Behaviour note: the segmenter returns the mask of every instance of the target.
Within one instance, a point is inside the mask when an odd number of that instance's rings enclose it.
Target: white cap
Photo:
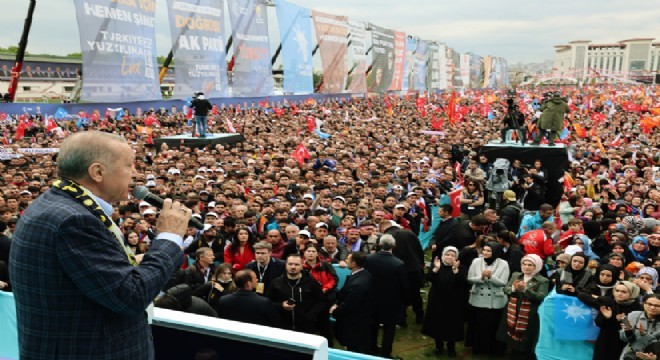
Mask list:
[[[150,174],[146,176],[146,180],[154,180],[157,178],[152,174]]]
[[[390,221],[391,226],[399,228],[402,228],[402,226],[397,223],[395,222],[397,221],[391,220]]]
[[[309,231],[305,230],[300,230],[298,234],[299,235],[303,235],[309,237],[311,237],[311,233]]]
[[[336,196],[332,199],[335,200],[340,200],[345,203],[346,203],[346,201],[344,197],[340,196]]]
[[[20,192],[20,195],[26,194],[31,195],[33,194],[31,192],[27,190],[24,190]]]
[[[157,213],[154,210],[150,209],[146,209],[142,214],[143,216],[150,215],[154,215]]]
[[[418,195],[414,192],[408,192],[406,196],[407,197],[408,197],[415,195],[415,196]]]
[[[197,175],[193,178],[196,179],[204,179],[204,176],[200,175]]]
[[[145,201],[142,201],[139,203],[139,207],[147,206],[148,207],[151,205]]]
[[[213,217],[219,218],[218,214],[214,212],[208,212],[206,215],[206,217],[211,216],[215,216]]]
[[[151,180],[149,180],[148,182],[147,180],[146,187],[156,187],[157,185],[155,181]]]
[[[394,208],[396,209],[401,208],[406,209],[406,206],[402,204],[396,204]]]
[[[215,207],[216,203],[215,201],[210,201],[212,202],[209,202],[207,207]]]
[[[321,227],[324,227],[329,228],[329,226],[324,222],[319,222],[315,225],[315,229],[316,227],[317,229]]]
[[[204,227],[203,232],[205,232],[212,228],[214,226],[211,224],[204,224]]]
[[[303,197],[303,199],[313,199],[313,195],[311,194],[304,194]]]
[[[191,215],[193,216],[192,217],[196,218],[200,220],[202,219],[201,215],[196,213]]]

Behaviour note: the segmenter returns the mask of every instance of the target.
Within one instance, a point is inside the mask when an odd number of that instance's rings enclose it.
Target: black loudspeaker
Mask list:
[[[655,74],[655,79],[654,83],[656,84],[660,84],[660,74]]]

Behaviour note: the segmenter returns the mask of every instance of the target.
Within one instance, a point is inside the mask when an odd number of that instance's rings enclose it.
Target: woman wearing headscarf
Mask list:
[[[634,276],[629,272],[625,270],[626,260],[625,256],[621,254],[615,253],[614,252],[604,257],[607,263],[615,267],[619,270],[619,278],[616,280],[627,280]]]
[[[588,285],[580,291],[578,293],[578,298],[587,305],[596,309],[603,305],[600,300],[604,297],[611,298],[613,289],[620,276],[620,270],[614,266],[609,264],[602,264],[599,268]]]
[[[626,216],[622,219],[621,223],[626,227],[628,233],[632,236],[637,236],[639,233],[644,227],[644,221],[638,216],[634,216],[630,215],[632,216]]]
[[[455,342],[464,340],[464,300],[463,296],[467,287],[467,270],[457,259],[458,249],[452,246],[448,246],[443,249],[441,258],[436,257],[430,270],[427,275],[427,280],[431,283],[424,323],[421,330],[422,334],[435,338],[436,354],[441,354],[444,349],[444,342],[447,342],[447,356],[456,357]]]
[[[503,246],[504,250],[504,255],[502,259],[506,260],[509,265],[509,269],[511,273],[521,271],[521,261],[525,254],[522,247],[519,243],[515,233],[507,230],[501,230],[496,234],[496,239],[499,244]]]
[[[583,253],[576,253],[571,258],[570,264],[565,267],[565,268],[557,270],[552,276],[556,285],[556,289],[557,293],[570,296],[577,296],[578,292],[589,284],[591,273],[586,270],[587,258]]]
[[[642,267],[637,274],[633,282],[640,287],[642,295],[648,295],[652,294],[657,293],[658,276],[658,272],[652,267]]]
[[[600,257],[591,250],[589,237],[583,234],[577,234],[573,236],[571,241],[571,245],[577,245],[581,248],[580,252],[584,253],[585,256],[587,256],[589,260],[595,260],[599,261]]]
[[[649,244],[647,238],[643,236],[635,236],[632,241],[629,247],[632,257],[629,261],[636,261],[641,263],[645,265],[650,265],[649,253]]]
[[[603,304],[600,307],[594,323],[600,328],[599,334],[594,347],[594,351],[593,360],[617,360],[621,354],[625,344],[620,338],[619,333],[621,321],[631,312],[641,310],[641,306],[637,300],[640,294],[640,290],[638,286],[631,282],[627,281],[620,281],[614,286],[612,297],[606,297],[602,300]]]
[[[627,320],[623,323],[622,328],[619,332],[620,338],[626,345],[619,359],[623,360],[642,359],[656,359],[659,354],[658,347],[660,344],[657,340],[660,336],[660,325],[656,323],[660,316],[660,295],[654,294],[647,296],[644,301],[642,311],[633,311],[627,315]]]
[[[543,260],[536,254],[530,254],[523,257],[521,261],[521,272],[514,272],[504,289],[504,293],[508,295],[508,301],[504,316],[506,335],[505,339],[511,350],[510,359],[535,360],[534,349],[538,337],[539,325],[539,320],[537,311],[538,307],[548,293],[549,280],[538,274],[543,267]]]
[[[503,290],[509,280],[509,270],[508,263],[501,259],[502,247],[496,242],[485,243],[482,253],[483,257],[475,259],[470,266],[468,274],[468,282],[473,285],[470,291],[469,302],[473,309],[475,317],[474,322],[475,327],[472,336],[472,351],[475,355],[480,354],[497,355],[502,354],[505,348],[504,344],[496,340],[496,333],[503,309],[506,305],[507,298]]]

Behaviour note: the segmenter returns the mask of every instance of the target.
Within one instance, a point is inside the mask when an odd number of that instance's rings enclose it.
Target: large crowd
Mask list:
[[[190,260],[172,278],[157,300],[157,306],[322,335],[334,346],[335,339],[348,350],[391,357],[396,326],[406,326],[410,320],[420,324],[422,333],[435,339],[435,353],[455,357],[458,341],[475,356],[508,355],[514,359],[533,359],[540,327],[537,309],[550,294],[574,296],[597,311],[595,321],[601,332],[593,345],[593,359],[656,359],[660,352],[660,296],[656,294],[660,261],[660,203],[659,142],[660,88],[603,84],[592,86],[503,91],[473,90],[451,94],[394,95],[321,101],[286,102],[237,107],[215,104],[208,116],[208,134],[240,130],[246,141],[231,145],[212,145],[202,148],[155,146],[153,138],[193,132],[193,123],[185,111],[152,110],[115,118],[114,112],[101,111],[94,121],[58,120],[56,129],[38,114],[8,114],[3,124],[5,154],[20,148],[57,148],[64,137],[76,132],[94,130],[119,134],[132,144],[136,157],[133,186],[144,186],[159,197],[180,199],[205,226],[200,231],[191,226],[184,237],[184,252]],[[569,108],[559,141],[567,148],[570,164],[559,184],[548,183],[548,171],[557,164],[525,163],[513,158],[506,172],[508,189],[492,196],[493,161],[479,151],[488,142],[500,143],[508,114],[517,107],[525,147],[532,145],[548,91],[565,100]],[[6,272],[12,233],[24,210],[57,179],[57,153],[28,153],[1,162],[0,231],[0,289],[11,292],[11,281]],[[158,209],[133,198],[114,205],[113,218],[138,262],[156,237]],[[336,268],[348,268],[352,273],[340,290]],[[560,186],[563,190],[561,199],[549,196],[548,188]],[[419,290],[429,286],[425,307]],[[419,238],[429,235],[428,249],[423,249]],[[406,319],[406,308],[411,305],[415,319]],[[383,337],[379,348],[375,336],[382,327]],[[457,201],[448,201],[450,193],[458,191]]]

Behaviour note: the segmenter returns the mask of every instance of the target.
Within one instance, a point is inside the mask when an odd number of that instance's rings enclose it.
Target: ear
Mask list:
[[[99,183],[103,181],[103,176],[106,170],[106,166],[101,163],[96,162],[91,164],[88,168],[88,172],[87,174],[92,181],[96,183]]]

